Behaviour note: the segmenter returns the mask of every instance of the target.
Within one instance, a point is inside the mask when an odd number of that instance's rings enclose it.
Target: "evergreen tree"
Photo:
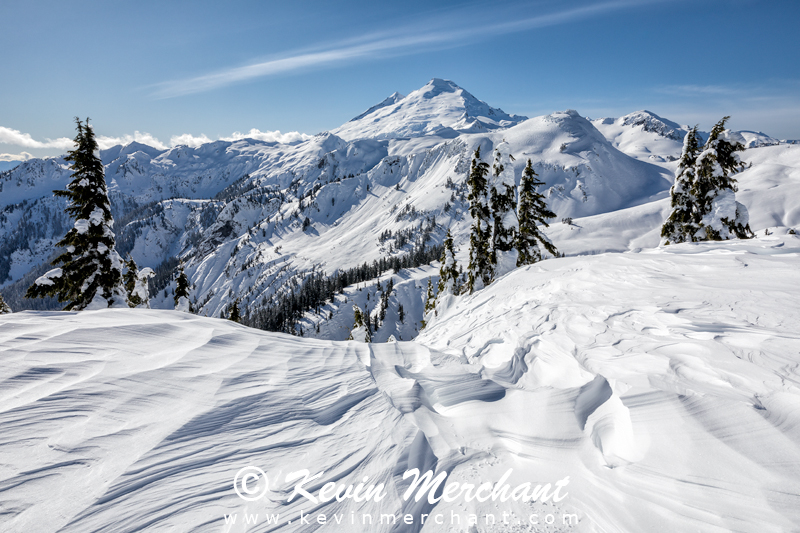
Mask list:
[[[492,247],[493,261],[497,266],[497,275],[502,274],[513,269],[515,265],[515,242],[518,229],[518,220],[515,212],[516,198],[516,185],[512,163],[513,159],[509,152],[510,146],[504,141],[496,147],[493,168],[493,182],[490,196],[492,213],[494,222],[492,237]]]
[[[458,294],[460,289],[459,284],[459,272],[456,260],[453,239],[449,228],[445,238],[441,259],[440,274],[437,299],[446,294]]]
[[[517,209],[519,224],[516,246],[518,251],[517,266],[532,264],[542,259],[543,255],[542,248],[554,256],[558,256],[557,249],[544,233],[539,230],[538,225],[549,227],[547,220],[557,215],[548,208],[544,195],[538,192],[538,186],[545,184],[539,181],[529,158],[523,173],[519,189],[519,199]]]
[[[469,293],[488,285],[493,280],[494,266],[493,256],[490,246],[491,237],[490,212],[487,199],[487,176],[489,172],[489,165],[480,160],[480,147],[478,147],[474,154],[467,183],[469,188],[470,214],[473,220],[470,236],[470,250],[467,289]]]
[[[12,313],[12,311],[10,307],[4,300],[1,294],[0,296],[0,315],[4,314],[8,314]]]
[[[370,319],[365,314],[357,305],[353,305],[354,317],[354,324],[350,334],[347,340],[353,340],[367,343],[371,342],[371,335],[366,322]]]
[[[699,228],[695,220],[695,208],[697,201],[692,193],[696,180],[695,167],[700,150],[696,125],[685,135],[682,153],[677,170],[674,183],[670,190],[672,211],[662,227],[661,235],[663,244],[690,242]]]
[[[426,299],[424,311],[426,314],[429,312],[434,310],[435,306],[435,302],[436,296],[434,292],[431,278],[429,277],[427,285],[426,295]]]
[[[725,124],[730,117],[726,116],[714,126],[702,151],[697,157],[695,186],[691,192],[698,201],[699,229],[692,240],[725,240],[733,238],[747,239],[754,237],[749,225],[749,215],[744,205],[736,201],[737,180],[732,176],[747,167],[740,159],[738,152],[745,150],[741,136],[726,129]]]
[[[84,124],[76,118],[77,132],[75,140],[76,148],[68,153],[66,160],[71,162],[72,179],[65,190],[53,191],[56,196],[66,197],[69,201],[66,212],[75,219],[74,226],[56,245],[64,250],[53,262],[54,266],[60,266],[39,277],[27,291],[26,297],[32,298],[50,296],[57,297],[59,302],[67,302],[63,310],[82,310],[87,308],[126,307],[126,296],[122,281],[122,261],[115,249],[115,236],[112,230],[113,224],[102,162],[95,154],[99,148],[88,118]]]
[[[175,310],[178,310],[184,312],[192,312],[191,305],[189,298],[189,282],[184,270],[183,265],[180,265],[179,268],[176,283],[176,287],[174,295]]]
[[[125,262],[126,271],[123,277],[125,287],[128,297],[128,306],[134,308],[150,308],[149,295],[148,279],[155,276],[155,272],[149,267],[140,270],[131,256]]]
[[[227,319],[237,323],[241,323],[241,318],[239,306],[239,299],[237,298],[230,304],[229,311]]]
[[[384,321],[389,304],[389,300],[393,289],[393,278],[390,277],[386,285],[385,289],[382,289],[381,297],[378,309],[378,318],[380,322]],[[378,282],[378,287],[380,287],[380,282]]]
[[[425,318],[431,313],[435,311],[436,299],[431,278],[429,277],[427,286],[424,309],[423,318],[421,322],[421,329],[425,329],[427,322]]]
[[[701,152],[698,148],[696,127],[687,134],[681,159],[671,191],[672,210],[662,228],[662,244],[674,243],[754,237],[749,225],[749,216],[746,207],[735,200],[736,179],[732,176],[746,167],[737,153],[745,149],[741,136],[724,128],[729,117],[725,117],[714,126]]]

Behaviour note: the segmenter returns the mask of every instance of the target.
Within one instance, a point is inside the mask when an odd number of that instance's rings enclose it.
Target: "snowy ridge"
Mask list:
[[[604,118],[592,120],[593,125],[616,147],[631,157],[672,168],[671,163],[679,158],[684,138],[691,126],[678,124],[646,110],[641,110],[616,119],[612,118]],[[761,132],[737,131],[743,137],[745,148],[751,148],[778,145],[780,141]],[[708,137],[708,132],[699,131],[698,134],[704,143]]]
[[[357,116],[350,120],[350,122],[356,122],[377,110],[397,103],[405,97],[399,93],[395,92],[384,100],[378,104],[371,107],[363,113]]]

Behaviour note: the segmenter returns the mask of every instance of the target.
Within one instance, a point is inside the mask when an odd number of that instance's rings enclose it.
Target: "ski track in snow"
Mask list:
[[[573,527],[480,526],[485,531],[790,531],[800,523],[800,277],[800,237],[764,236],[753,241],[679,245],[643,252],[554,259],[514,271],[473,295],[454,300],[414,342],[364,344],[298,338],[253,330],[224,321],[166,311],[120,310],[74,313],[27,312],[0,316],[0,531],[245,531],[244,524],[226,527],[222,513],[278,513],[292,519],[300,512],[359,513],[510,513],[512,520],[533,513],[576,513],[581,521]],[[558,503],[440,502],[435,506],[404,502],[402,472],[414,467],[449,472],[451,481],[494,482],[513,467],[512,484],[554,482],[569,475],[568,498]],[[286,503],[292,484],[273,482],[300,468],[326,473],[313,484],[316,490],[326,482],[358,483],[364,476],[387,485],[388,497],[379,503]],[[266,500],[246,503],[232,491],[233,475],[247,464],[265,469],[272,483]],[[266,525],[263,521],[247,531],[312,531],[296,522]],[[327,525],[337,531],[390,531],[390,526]],[[464,526],[450,528],[428,523],[421,531],[473,531]],[[417,526],[398,526],[395,531],[417,531]]]

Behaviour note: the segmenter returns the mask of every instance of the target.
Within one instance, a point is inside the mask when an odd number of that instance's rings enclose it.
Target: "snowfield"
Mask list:
[[[159,310],[112,310],[75,313],[25,312],[0,316],[0,531],[404,531],[781,532],[797,530],[800,516],[800,237],[776,234],[747,241],[677,245],[634,253],[612,253],[555,259],[513,271],[476,294],[452,299],[414,342],[364,344],[310,339],[257,331],[221,320]],[[497,483],[510,468],[509,485],[555,483],[568,477],[560,502],[440,501],[434,505],[404,500],[404,471],[414,468],[448,473],[448,482]],[[284,476],[300,469],[325,473],[307,486],[316,494],[325,483],[385,483],[386,497],[379,502],[336,501],[313,504],[301,497],[287,502],[295,487]],[[247,465],[262,467],[271,482],[265,499],[248,502],[236,496],[232,478]],[[412,515],[413,523],[379,524],[380,514]],[[313,516],[311,525],[299,523],[300,510]],[[372,514],[375,524],[361,525],[363,514]],[[479,517],[477,526],[466,525],[470,513]],[[268,515],[281,515],[278,523],[267,524]],[[484,524],[487,514],[496,516],[496,524]],[[324,512],[326,526],[312,521]]]

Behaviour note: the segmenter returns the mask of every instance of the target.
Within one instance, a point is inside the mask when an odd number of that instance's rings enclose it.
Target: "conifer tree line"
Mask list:
[[[544,195],[537,190],[544,183],[538,180],[530,159],[525,167],[519,187],[517,187],[512,164],[513,160],[507,142],[502,142],[495,149],[491,188],[489,188],[489,164],[481,160],[480,147],[474,153],[467,182],[469,187],[470,214],[473,220],[470,233],[467,281],[464,291],[470,293],[491,283],[500,264],[502,270],[507,271],[514,267],[532,264],[544,258],[543,251],[558,257],[558,250],[538,226],[549,227],[547,220],[557,216],[548,208]],[[442,258],[443,268],[446,262],[448,271],[439,279],[456,281],[452,273],[456,268],[451,243],[449,256]]]
[[[345,288],[351,285],[372,280],[391,270],[398,271],[404,268],[412,268],[431,263],[442,255],[442,245],[428,246],[423,242],[403,256],[386,257],[345,270],[338,270],[331,275],[326,275],[321,272],[313,272],[306,277],[300,285],[283,294],[273,296],[269,301],[255,307],[242,317],[242,323],[258,329],[296,334],[303,334],[299,324],[305,312],[313,311],[319,314],[322,306],[333,300],[336,294],[343,294]],[[379,315],[382,321],[388,302],[388,296],[392,290],[390,285],[383,293]]]
[[[731,118],[726,116],[714,126],[705,144],[701,147],[696,125],[687,133],[673,186],[670,191],[671,199],[671,211],[661,229],[662,245],[713,240],[717,241],[735,238],[745,239],[754,237],[749,225],[749,215],[745,206],[735,200],[737,181],[733,176],[746,167],[737,154],[745,149],[740,136],[726,129],[725,124]]]
[[[508,144],[504,141],[495,148],[491,188],[488,181],[489,165],[481,160],[480,147],[476,149],[471,164],[467,182],[469,188],[470,214],[472,218],[469,246],[469,260],[466,282],[462,284],[462,275],[456,261],[454,242],[449,228],[444,240],[440,260],[439,281],[436,294],[429,279],[425,300],[425,313],[422,323],[423,329],[430,318],[438,314],[436,304],[451,295],[474,292],[492,282],[499,266],[504,273],[514,268],[535,263],[544,259],[544,250],[557,258],[559,254],[555,246],[538,226],[549,227],[548,220],[557,215],[548,208],[544,195],[538,191],[538,187],[544,184],[537,175],[529,158],[517,188],[512,163],[514,159],[510,153]]]

